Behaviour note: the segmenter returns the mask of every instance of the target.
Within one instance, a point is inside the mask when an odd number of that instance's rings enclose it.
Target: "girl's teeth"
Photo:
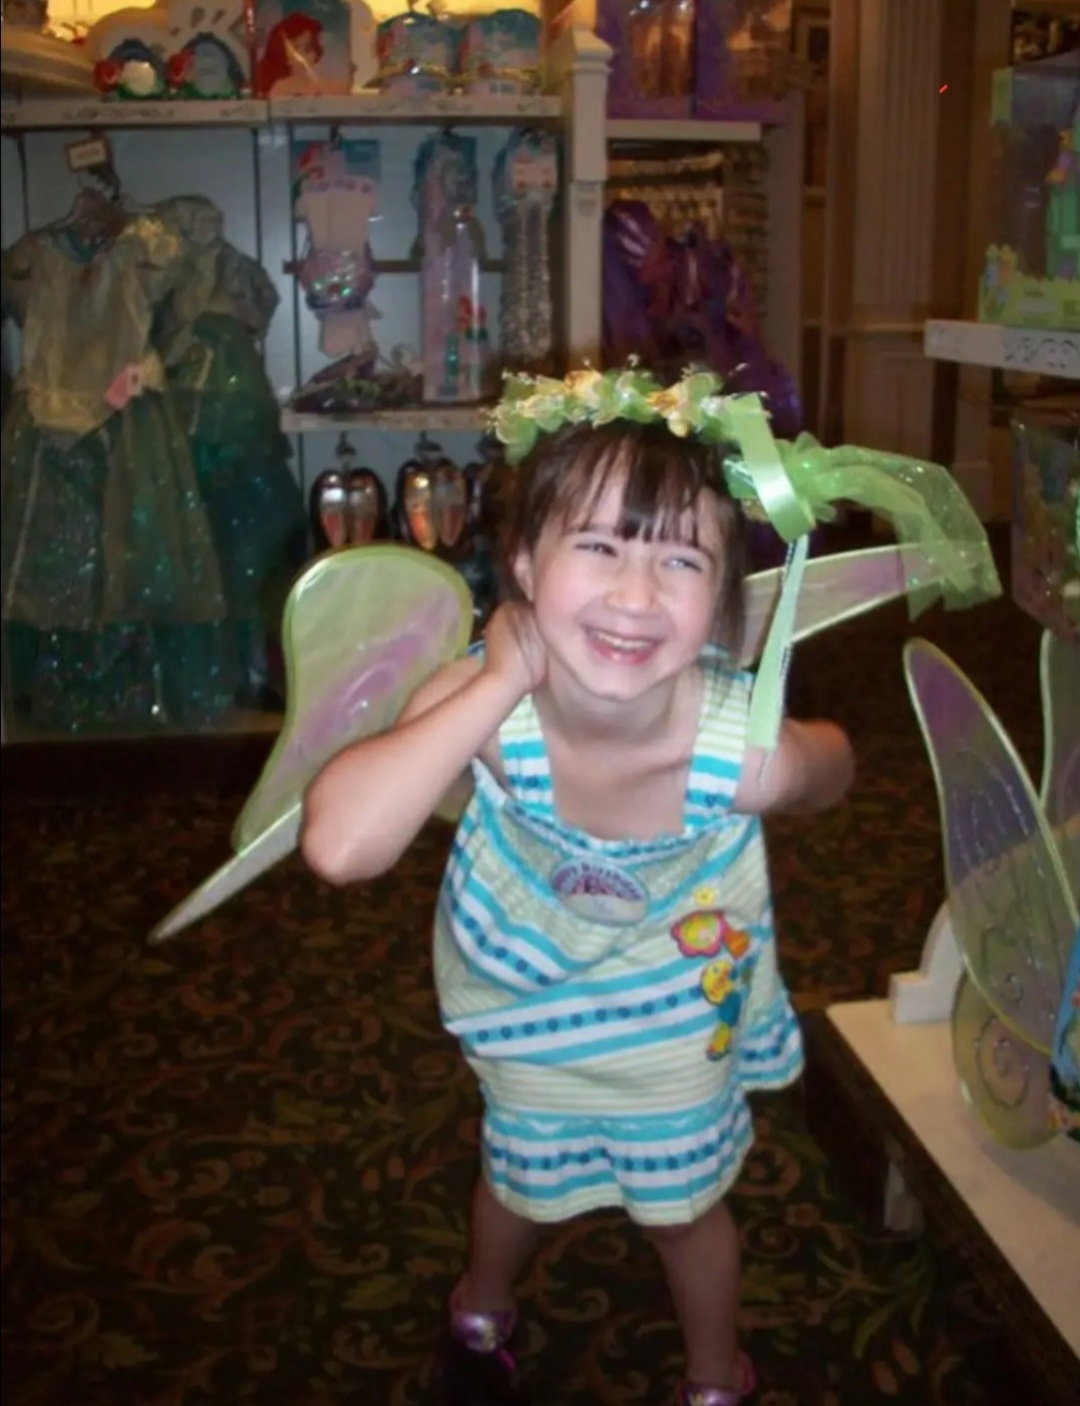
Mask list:
[[[594,636],[606,645],[617,650],[622,650],[628,652],[635,652],[649,647],[652,641],[639,639],[635,640],[610,635],[601,631],[594,631]]]

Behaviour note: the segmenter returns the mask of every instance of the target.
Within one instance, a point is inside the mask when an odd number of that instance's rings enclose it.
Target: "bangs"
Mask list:
[[[619,493],[620,514],[613,531],[622,539],[683,541],[698,546],[698,517],[703,507],[703,491],[709,487],[718,495],[726,491],[716,450],[674,439],[665,427],[635,426],[629,434],[624,422],[612,436],[592,429],[557,480],[551,505],[552,515],[571,530],[581,530],[593,521],[596,508],[610,489]]]

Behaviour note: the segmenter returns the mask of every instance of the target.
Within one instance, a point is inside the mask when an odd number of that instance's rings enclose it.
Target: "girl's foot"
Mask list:
[[[490,1314],[468,1313],[452,1309],[449,1340],[442,1358],[439,1406],[527,1406],[527,1398],[519,1381],[516,1361],[508,1346],[514,1323],[514,1314],[510,1312]]]
[[[737,1359],[737,1369],[741,1384],[736,1388],[722,1388],[694,1382],[684,1381],[677,1389],[675,1406],[738,1406],[750,1397],[757,1387],[756,1375],[749,1357],[739,1352]]]

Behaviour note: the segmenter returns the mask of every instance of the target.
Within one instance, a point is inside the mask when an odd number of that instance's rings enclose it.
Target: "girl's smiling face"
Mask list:
[[[694,663],[713,634],[722,577],[724,542],[717,499],[704,489],[695,505],[659,530],[640,529],[630,536],[624,518],[624,481],[611,474],[600,491],[578,514],[548,523],[532,551],[520,550],[513,566],[518,584],[532,606],[551,661],[591,696],[612,701],[630,701],[675,678]]]

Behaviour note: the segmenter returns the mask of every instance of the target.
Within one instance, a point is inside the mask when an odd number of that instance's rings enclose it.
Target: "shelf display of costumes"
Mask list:
[[[64,220],[21,237],[3,256],[3,305],[21,329],[21,360],[3,433],[2,608],[12,705],[17,716],[67,732],[209,726],[228,712],[261,674],[265,635],[277,620],[305,525],[302,503],[291,477],[273,399],[250,338],[272,312],[272,295],[255,267],[225,243],[220,212],[203,197],[180,197],[137,211],[87,188]]]
[[[368,228],[378,206],[379,143],[365,140],[344,140],[336,134],[329,141],[301,142],[294,146],[294,215],[306,228],[306,244],[296,272],[307,304],[320,322],[320,350],[330,358],[356,358],[365,366],[374,366],[377,349],[369,324],[377,314],[367,301],[375,280]]]

